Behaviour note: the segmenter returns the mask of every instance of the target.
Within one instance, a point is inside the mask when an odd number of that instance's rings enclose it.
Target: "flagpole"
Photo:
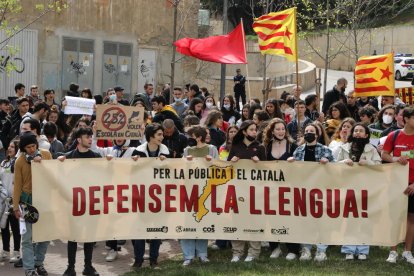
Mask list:
[[[295,24],[294,25],[295,43],[295,54],[296,72],[296,89],[298,89],[299,85],[299,72],[298,67],[299,69],[298,62],[298,56],[297,37],[297,27],[296,8],[295,6],[294,13],[294,20]],[[299,112],[297,112],[297,138],[299,138],[301,136],[302,132],[302,130],[300,126]]]
[[[248,89],[248,100],[252,99],[251,98],[251,91],[250,86],[249,75],[247,59],[246,45],[245,36],[243,21],[243,18],[241,18],[241,24],[240,22],[242,29],[242,33],[244,49],[244,52],[246,56],[246,78]]]

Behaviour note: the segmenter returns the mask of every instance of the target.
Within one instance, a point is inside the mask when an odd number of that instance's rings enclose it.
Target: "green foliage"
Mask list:
[[[4,56],[8,56],[12,57],[15,56],[19,49],[8,44],[10,39],[29,26],[40,19],[45,15],[52,12],[56,13],[60,13],[64,10],[68,8],[67,0],[46,0],[39,3],[34,3],[34,11],[30,11],[35,17],[32,21],[28,22],[25,26],[21,27],[17,25],[13,25],[10,20],[12,19],[22,12],[22,0],[0,0],[0,32],[3,32],[7,38],[0,40],[0,50],[2,50]],[[7,62],[5,68],[5,72],[8,74],[16,70],[15,65],[11,62]],[[0,56],[0,63],[4,62],[4,57]]]

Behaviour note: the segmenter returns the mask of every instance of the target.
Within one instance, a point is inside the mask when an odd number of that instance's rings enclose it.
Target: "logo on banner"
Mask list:
[[[158,228],[157,227],[153,228],[147,228],[146,231],[149,232],[159,232],[166,233],[168,232],[168,228],[167,226],[163,226]]]
[[[264,229],[244,229],[243,232],[246,233],[256,234],[260,234],[264,233]]]
[[[235,233],[237,230],[237,228],[235,227],[223,227],[223,232],[226,233]]]
[[[215,233],[215,227],[216,226],[212,225],[209,227],[205,227],[202,229],[204,233]]]
[[[196,228],[190,228],[181,226],[177,226],[176,228],[176,232],[178,233],[185,232],[196,232]]]
[[[273,229],[272,227],[271,232],[271,233],[275,235],[289,235],[288,230],[289,232],[289,228],[284,227],[277,229]]]

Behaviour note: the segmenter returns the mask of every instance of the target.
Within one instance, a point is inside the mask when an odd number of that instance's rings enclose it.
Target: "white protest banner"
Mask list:
[[[95,103],[96,103],[94,99],[90,99],[78,97],[65,96],[65,101],[66,99],[67,104],[64,109],[64,113],[67,114],[92,115],[93,114]]]
[[[33,204],[39,210],[40,218],[33,228],[33,240],[37,242],[58,239],[70,240],[82,242],[115,239],[186,239],[190,238],[290,242],[300,243],[389,245],[395,245],[404,239],[407,215],[407,196],[403,194],[408,182],[408,167],[397,164],[388,164],[373,166],[348,166],[344,164],[320,164],[312,162],[296,162],[292,163],[268,161],[255,163],[250,160],[240,160],[236,163],[220,161],[169,159],[163,161],[153,158],[141,158],[135,162],[129,159],[116,159],[109,161],[102,159],[71,159],[61,162],[54,160],[33,163]]]

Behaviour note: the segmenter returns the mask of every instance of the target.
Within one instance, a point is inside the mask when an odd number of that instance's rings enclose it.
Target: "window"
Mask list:
[[[73,38],[63,38],[63,48],[62,75],[62,90],[68,90],[71,83],[79,83],[80,89],[85,88],[89,88],[93,91],[94,60],[94,41],[92,40]]]
[[[124,94],[126,98],[131,94],[132,72],[132,44],[119,43],[113,42],[104,42],[103,68],[102,79],[102,88],[104,92],[109,88],[119,85],[125,89]]]

